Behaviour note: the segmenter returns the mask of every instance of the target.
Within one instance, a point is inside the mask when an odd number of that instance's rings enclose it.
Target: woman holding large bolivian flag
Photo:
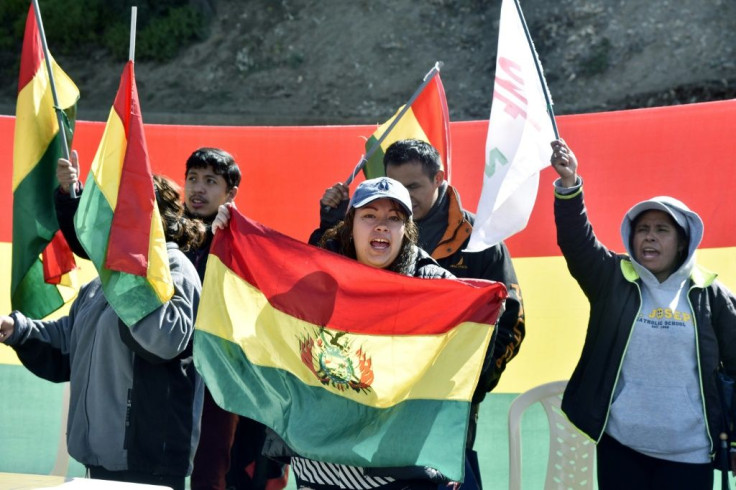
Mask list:
[[[418,232],[412,217],[412,206],[408,191],[398,181],[385,177],[363,181],[357,188],[350,202],[344,221],[326,232],[320,241],[320,246],[369,266],[421,278],[454,278],[452,274],[442,268],[425,252],[416,246]],[[387,489],[404,489],[437,488],[437,484],[445,482],[444,476],[432,468],[367,468],[322,462],[292,455],[291,464],[298,488],[317,488],[321,490],[378,488]],[[228,225],[230,213],[226,206],[222,206],[213,224],[214,231]],[[266,444],[274,452],[280,452],[274,449],[282,446],[283,453],[271,455],[282,456],[291,452],[278,438],[275,434],[271,433],[271,441]]]

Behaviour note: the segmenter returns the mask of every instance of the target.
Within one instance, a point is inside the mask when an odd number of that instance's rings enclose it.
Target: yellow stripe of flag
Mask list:
[[[14,191],[41,159],[58,130],[58,122],[53,106],[53,99],[45,64],[42,64],[30,83],[26,84],[18,94],[16,126],[13,154],[13,167],[12,190]],[[66,108],[73,106],[79,98],[79,91],[74,83],[52,59],[52,67],[54,74],[60,106]]]
[[[196,329],[210,333],[239,345],[251,362],[260,366],[282,369],[291,373],[304,383],[329,390],[341,396],[363,404],[381,408],[389,407],[408,399],[434,399],[470,401],[479,375],[477,367],[481,364],[493,330],[487,326],[466,321],[443,335],[392,336],[347,334],[340,338],[342,342],[349,341],[352,351],[362,350],[370,358],[374,379],[369,393],[338,390],[329,384],[323,385],[302,360],[300,341],[308,337],[319,341],[319,327],[273,308],[263,294],[226,267],[217,256],[210,254],[207,266],[207,281],[200,302],[209,306],[199,310]],[[330,343],[331,332],[321,338],[323,342]]]

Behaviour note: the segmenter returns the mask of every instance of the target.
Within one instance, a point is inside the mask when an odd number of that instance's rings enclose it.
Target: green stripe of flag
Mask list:
[[[384,409],[367,406],[332,393],[326,389],[303,384],[298,378],[287,371],[252,364],[238,345],[198,329],[194,338],[195,363],[198,370],[208,382],[208,388],[216,402],[225,409],[259,421],[280,434],[288,446],[302,456],[346,465],[380,467],[413,466],[427,466],[435,468],[452,479],[461,480],[463,475],[453,473],[453,469],[463,468],[464,448],[466,433],[465,426],[442,423],[449,420],[468,420],[469,402],[437,400],[409,400]],[[221,373],[234,371],[236,375],[225,376]],[[417,434],[413,440],[407,440],[411,433]],[[418,432],[417,428],[427,429]]]
[[[18,185],[13,194],[13,243],[11,289],[13,307],[34,318],[42,318],[63,305],[63,300],[56,285],[44,283],[42,264],[39,256],[58,229],[53,195],[57,182],[55,173],[60,145],[60,136],[58,132],[51,141],[42,157],[29,173]]]
[[[378,177],[385,176],[385,172],[383,163],[384,153],[383,149],[379,146],[374,152],[368,160],[364,168],[364,174],[367,180]],[[374,134],[367,139],[365,146],[367,149],[372,147],[377,144],[378,140]]]
[[[44,283],[44,277],[43,264],[39,258],[29,268],[26,275],[22,277],[14,290],[11,300],[13,305],[23,305],[17,307],[23,309],[24,314],[32,318],[42,318],[61,307],[64,303],[63,299],[56,285]]]
[[[105,295],[119,317],[128,325],[134,324],[162,304],[155,292],[145,277],[116,271],[112,271],[104,267],[113,212],[107,200],[97,185],[95,179],[89,178],[78,210],[75,216],[75,226],[78,238],[99,273]]]

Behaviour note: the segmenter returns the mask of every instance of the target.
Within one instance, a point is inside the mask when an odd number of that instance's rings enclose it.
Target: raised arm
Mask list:
[[[602,292],[601,288],[608,276],[617,270],[619,259],[616,254],[608,250],[602,243],[598,241],[588,217],[583,197],[582,180],[577,173],[578,161],[563,139],[551,142],[553,151],[551,164],[560,177],[555,183],[555,198],[554,211],[558,245],[566,261],[569,270],[588,298],[593,298]]]
[[[327,230],[336,225],[344,218],[349,202],[349,191],[348,186],[340,182],[338,182],[326,189],[320,201],[320,222],[319,227],[312,232],[308,241],[309,244],[316,245]]]
[[[59,182],[60,190],[66,194],[70,194],[71,187],[74,187],[77,193],[81,192],[81,189],[79,185],[79,178],[80,168],[78,160],[78,154],[76,150],[72,150],[70,157],[70,160],[59,158],[57,165],[56,175]]]
[[[54,201],[57,219],[61,232],[72,250],[75,254],[82,258],[88,259],[89,257],[77,238],[76,231],[74,225],[74,216],[79,205],[82,189],[81,182],[79,182],[79,169],[78,156],[76,150],[73,150],[70,156],[70,160],[60,158],[57,163],[57,169],[56,173],[59,185],[54,194]],[[76,193],[76,197],[72,197],[69,191],[75,185]]]
[[[578,176],[577,171],[578,163],[574,154],[569,148],[562,138],[551,142],[553,152],[551,158],[551,164],[560,177],[559,183],[562,188],[569,188],[574,187],[578,182]]]

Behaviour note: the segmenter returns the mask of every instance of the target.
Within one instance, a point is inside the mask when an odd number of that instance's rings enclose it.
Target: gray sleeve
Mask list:
[[[187,348],[193,334],[195,317],[201,293],[201,284],[196,270],[186,257],[178,250],[169,250],[169,259],[172,278],[174,285],[174,294],[172,298],[128,329],[131,338],[122,338],[127,345],[132,340],[136,345],[128,345],[136,352],[144,351],[154,357],[163,360],[173,359]]]
[[[17,310],[10,314],[14,321],[14,332],[6,343],[11,347],[21,346],[29,341],[38,341],[51,348],[60,350],[64,354],[68,354],[70,350],[71,334],[75,316],[86,300],[90,289],[90,284],[84,284],[72,304],[68,315],[59,319],[47,321],[30,319]]]
[[[72,321],[69,316],[53,321],[41,321],[31,319],[16,311],[10,314],[14,322],[14,332],[7,342],[15,351],[18,358],[27,369],[39,377],[54,382],[70,381],[70,347],[72,335]]]
[[[561,195],[567,195],[572,194],[579,190],[582,185],[582,178],[578,175],[575,185],[571,187],[563,187],[561,184],[561,179],[559,178],[554,181],[555,192]]]
[[[14,332],[6,343],[11,347],[22,345],[31,340],[39,341],[68,355],[71,335],[71,323],[68,316],[52,321],[45,321],[35,320],[27,317],[17,311],[13,311],[10,316],[14,319]]]

